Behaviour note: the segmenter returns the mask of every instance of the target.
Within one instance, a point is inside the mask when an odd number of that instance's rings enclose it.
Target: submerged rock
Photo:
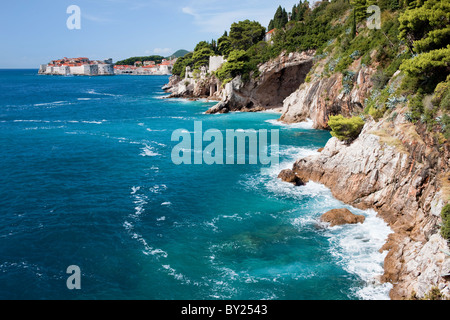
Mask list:
[[[343,208],[341,209],[335,209],[331,210],[326,213],[321,217],[321,221],[325,222],[330,223],[331,227],[342,225],[364,223],[365,219],[365,217],[361,215],[357,215],[353,214],[350,210]]]

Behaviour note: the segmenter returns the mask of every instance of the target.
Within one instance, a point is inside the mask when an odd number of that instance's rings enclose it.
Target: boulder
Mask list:
[[[321,217],[321,221],[325,222],[330,223],[331,227],[348,224],[351,224],[364,223],[365,219],[365,217],[361,215],[357,215],[353,214],[350,210],[343,208],[341,209],[334,209],[326,213]]]
[[[278,178],[284,181],[292,184],[296,186],[301,186],[305,184],[294,172],[294,171],[290,169],[286,169],[286,170],[281,171],[279,175],[278,174]]]

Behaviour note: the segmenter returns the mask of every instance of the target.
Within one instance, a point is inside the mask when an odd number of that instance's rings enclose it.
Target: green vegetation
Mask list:
[[[428,0],[426,1],[417,1],[414,6],[404,11],[399,18],[399,38],[406,43],[410,50],[417,55],[413,58],[402,63],[400,69],[406,73],[405,86],[414,91],[421,88],[428,93],[432,92],[439,82],[444,81],[448,74],[450,66],[450,46],[449,42],[450,28],[450,0]]]
[[[219,79],[223,82],[228,82],[232,80],[236,76],[244,74],[248,74],[246,68],[249,58],[245,50],[235,50],[230,53],[228,57],[228,61],[218,70],[216,74]]]
[[[273,29],[281,29],[285,27],[289,20],[288,14],[285,9],[280,6],[279,6],[275,14],[273,19],[270,22],[268,28],[269,31]]]
[[[153,55],[151,56],[145,56],[137,57],[133,57],[119,61],[118,61],[114,64],[119,65],[134,65],[135,62],[139,61],[143,62],[144,61],[153,61],[157,64],[160,64],[165,57],[164,57],[157,55]]]
[[[449,240],[450,240],[450,204],[447,204],[442,210],[441,215],[443,222],[443,224],[441,230],[441,234],[444,239]]]
[[[265,28],[259,23],[255,21],[246,20],[237,23],[233,23],[230,30],[229,37],[230,42],[232,50],[247,50],[253,45],[263,40],[265,35]]]
[[[189,51],[182,49],[181,49],[177,51],[168,57],[169,60],[173,59],[183,57],[187,54],[189,53]]]
[[[192,71],[198,70],[203,66],[208,66],[209,62],[209,57],[215,55],[217,49],[214,41],[210,43],[206,41],[200,41],[196,46],[193,52],[190,52],[184,56],[178,59],[173,67],[172,74],[180,76],[183,79],[185,75],[186,67],[190,67]]]
[[[341,114],[336,116],[329,116],[328,126],[332,129],[331,134],[332,136],[337,138],[342,141],[349,143],[357,138],[361,132],[365,124],[364,120],[360,117],[344,118]]]
[[[215,74],[224,84],[239,75],[245,80],[259,77],[259,65],[277,57],[283,52],[299,52],[312,49],[316,50],[316,60],[321,62],[321,68],[308,73],[307,82],[338,73],[342,74],[342,94],[348,95],[356,85],[356,74],[359,68],[369,66],[377,69],[371,80],[374,85],[369,97],[363,103],[365,115],[377,120],[387,116],[394,119],[398,112],[397,108],[408,106],[409,110],[405,115],[406,120],[418,125],[422,124],[435,135],[437,141],[442,144],[450,141],[450,78],[450,0],[334,0],[317,2],[312,6],[305,0],[300,0],[289,12],[281,6],[277,8],[267,30],[257,22],[248,20],[233,23],[230,28],[217,40],[199,42],[193,52],[179,58],[174,67],[173,73],[184,77],[186,67],[190,66],[194,73],[208,63],[209,55],[223,55],[228,60]],[[381,10],[381,30],[366,28],[367,9],[371,5],[378,5]],[[264,40],[265,32],[274,29],[270,42]]]

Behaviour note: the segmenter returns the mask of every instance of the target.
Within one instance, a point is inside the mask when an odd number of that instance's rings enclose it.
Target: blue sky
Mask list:
[[[158,54],[164,56],[169,55],[179,49],[193,50],[198,41],[216,39],[222,35],[225,30],[229,30],[231,23],[247,19],[258,21],[266,27],[280,4],[289,11],[300,0],[177,0],[16,0],[2,2],[2,10],[0,10],[0,40],[2,49],[0,51],[0,68],[38,68],[40,64],[47,63],[53,59],[65,57],[87,57],[93,59],[102,59],[111,58],[115,61],[134,56]],[[65,24],[70,15],[65,12],[70,5],[78,5],[81,10],[81,30],[69,30]]]

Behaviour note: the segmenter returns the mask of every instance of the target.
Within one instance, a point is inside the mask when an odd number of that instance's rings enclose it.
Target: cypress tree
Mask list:
[[[283,7],[282,12],[282,17],[281,24],[281,28],[284,28],[288,22],[289,20],[288,15],[285,9]]]
[[[282,24],[283,14],[283,10],[281,6],[279,6],[276,12],[273,20],[274,22],[274,28],[281,29],[283,27]]]
[[[356,12],[354,8],[353,10],[353,15],[352,32],[352,38],[355,38],[356,36],[357,29],[356,22]]]
[[[294,5],[292,9],[292,13],[291,20],[294,21],[299,21],[298,16],[298,10],[297,5]]]

